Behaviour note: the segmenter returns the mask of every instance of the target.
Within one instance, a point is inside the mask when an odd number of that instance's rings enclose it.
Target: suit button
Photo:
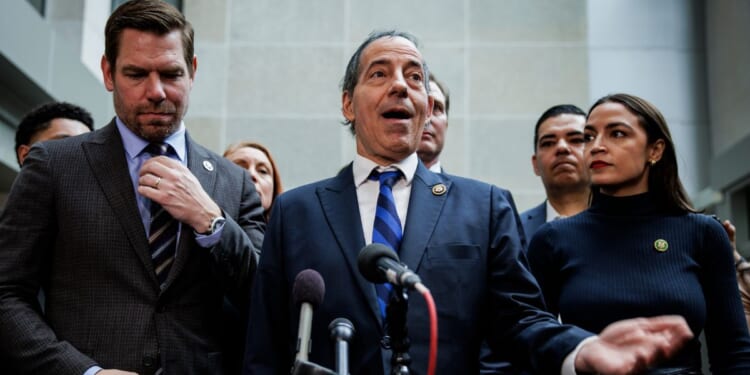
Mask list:
[[[155,358],[150,356],[144,356],[142,360],[142,365],[147,368],[150,368],[154,366],[156,361],[155,362]]]

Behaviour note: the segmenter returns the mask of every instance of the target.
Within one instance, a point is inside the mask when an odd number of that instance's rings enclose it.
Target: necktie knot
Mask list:
[[[377,171],[377,169],[374,169],[368,178],[371,180],[378,180],[380,184],[388,187],[388,188],[392,188],[395,183],[402,177],[401,170],[391,170],[380,172]]]
[[[170,145],[166,143],[160,142],[152,142],[147,145],[143,150],[145,152],[149,154],[153,157],[158,156],[167,156],[172,154],[172,149]]]

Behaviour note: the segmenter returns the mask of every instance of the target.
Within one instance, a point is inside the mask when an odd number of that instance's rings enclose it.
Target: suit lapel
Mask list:
[[[136,201],[135,193],[133,189],[122,187],[133,185],[129,172],[124,148],[121,137],[113,120],[104,128],[99,131],[88,141],[82,144],[83,151],[90,168],[112,209],[116,214],[125,233],[132,247],[151,277],[154,283],[157,283],[151,257],[148,251],[148,242]]]
[[[444,204],[450,191],[451,183],[443,176],[428,171],[420,162],[417,168],[412,184],[411,195],[403,238],[399,254],[401,261],[411,269],[417,271],[429,240],[432,235]]]
[[[210,153],[192,140],[186,132],[187,166],[200,183],[209,196],[213,197],[217,178],[216,167],[216,160]],[[190,255],[192,245],[195,241],[193,228],[181,223],[181,228],[179,242],[173,266],[166,281],[167,287],[171,284],[175,278],[179,276],[184,267]]]
[[[376,298],[375,287],[361,275],[358,268],[357,259],[360,250],[365,246],[364,235],[362,231],[361,219],[357,203],[356,189],[354,185],[354,181],[351,164],[345,168],[325,186],[318,187],[316,192],[327,221],[353,277],[368,303],[374,319],[381,323],[380,312]],[[351,202],[354,204],[347,204],[343,202]]]

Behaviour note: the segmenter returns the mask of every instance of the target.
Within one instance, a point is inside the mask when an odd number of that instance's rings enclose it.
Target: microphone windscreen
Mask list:
[[[363,248],[358,255],[358,268],[361,274],[369,281],[375,283],[383,283],[387,282],[385,275],[378,270],[377,261],[383,257],[389,258],[398,263],[400,261],[397,254],[391,249],[385,245],[380,243],[371,243]]]
[[[312,269],[305,269],[296,275],[292,291],[294,303],[299,304],[306,302],[311,304],[313,308],[317,308],[323,300],[325,292],[325,284],[321,275],[316,271]]]

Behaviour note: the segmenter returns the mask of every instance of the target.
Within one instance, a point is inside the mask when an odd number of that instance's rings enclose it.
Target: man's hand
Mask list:
[[[209,229],[211,220],[222,213],[219,207],[204,190],[195,176],[184,166],[180,162],[164,156],[152,157],[144,162],[139,173],[138,188],[138,193],[160,204],[177,220],[190,226],[198,233],[206,233]]]
[[[651,318],[640,318],[624,320],[613,323],[606,327],[597,338],[583,345],[575,359],[575,366],[576,372],[585,372],[617,375],[632,374],[643,370],[660,360],[669,357],[678,351],[693,335],[684,318],[677,316],[660,316]]]

